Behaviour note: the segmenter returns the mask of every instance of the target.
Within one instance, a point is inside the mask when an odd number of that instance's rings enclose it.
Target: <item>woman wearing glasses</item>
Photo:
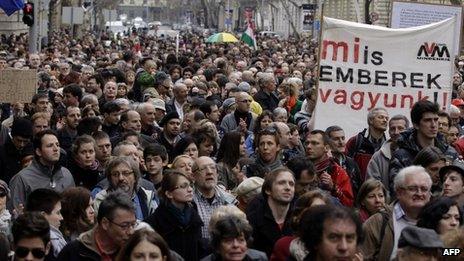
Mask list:
[[[202,221],[195,208],[192,204],[193,196],[193,190],[192,185],[188,178],[182,173],[178,171],[169,171],[164,175],[159,192],[159,196],[163,199],[160,205],[145,221],[166,240],[170,248],[182,256],[186,260],[199,260],[199,255],[198,250],[200,247],[201,231]]]

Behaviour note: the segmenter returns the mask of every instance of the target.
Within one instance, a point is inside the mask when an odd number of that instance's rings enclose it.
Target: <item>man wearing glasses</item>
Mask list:
[[[125,192],[119,190],[108,194],[100,205],[97,216],[97,225],[92,229],[80,235],[77,239],[72,241],[65,246],[58,256],[57,260],[114,260],[117,255],[119,250],[126,242],[133,233],[135,228],[138,224],[136,217],[136,211],[133,203],[129,197]]]
[[[394,183],[394,187],[397,199],[384,212],[378,213],[370,217],[364,224],[364,228],[366,239],[362,245],[361,249],[366,260],[390,260],[396,257],[398,248],[398,244],[402,230],[408,226],[416,226],[417,216],[425,204],[430,200],[431,194],[430,190],[432,185],[432,181],[429,175],[423,167],[419,166],[410,166],[401,170],[395,178]]]
[[[97,213],[101,205],[107,196],[109,194],[113,191],[120,190],[126,193],[131,199],[135,207],[135,212],[137,220],[143,220],[156,210],[158,206],[158,199],[154,191],[143,188],[139,182],[141,182],[141,176],[138,163],[128,157],[117,157],[109,162],[105,172],[108,183],[108,188],[100,191],[96,194],[94,202],[94,208]]]
[[[247,92],[240,92],[236,97],[237,108],[234,112],[230,113],[224,117],[221,123],[220,127],[225,133],[233,131],[237,131],[242,133],[247,136],[252,131],[254,127],[254,123],[256,116],[250,112],[250,106],[252,102],[252,99]]]
[[[23,260],[45,260],[45,256],[50,252],[50,226],[48,222],[42,214],[38,212],[26,212],[18,217],[13,223],[12,230],[14,249],[14,260],[22,261]]]
[[[195,182],[195,187],[193,199],[196,205],[199,214],[203,222],[202,231],[202,237],[207,243],[210,237],[208,230],[208,225],[212,214],[215,209],[223,205],[236,204],[237,202],[234,196],[228,193],[218,186],[218,174],[216,164],[210,157],[203,156],[196,159],[193,166],[193,175]]]

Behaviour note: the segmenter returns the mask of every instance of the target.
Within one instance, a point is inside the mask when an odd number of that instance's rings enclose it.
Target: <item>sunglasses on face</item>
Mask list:
[[[34,257],[39,259],[44,257],[45,255],[45,250],[41,248],[32,248],[32,249],[24,247],[17,247],[15,250],[15,256],[19,258],[24,258],[29,255],[30,251]]]

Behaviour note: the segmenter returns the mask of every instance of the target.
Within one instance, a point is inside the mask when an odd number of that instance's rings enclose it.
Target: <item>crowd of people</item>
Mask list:
[[[0,161],[0,260],[299,260],[440,260],[445,248],[464,248],[463,210],[464,202],[464,114],[464,86],[461,75],[464,61],[457,62],[453,86],[453,104],[448,111],[441,111],[438,105],[426,100],[415,103],[408,115],[390,115],[388,109],[380,107],[370,110],[364,127],[354,137],[345,137],[343,126],[349,119],[349,114],[333,120],[334,125],[324,130],[315,129],[313,114],[317,98],[317,41],[258,37],[258,49],[254,50],[243,43],[207,44],[202,36],[182,33],[178,47],[173,39],[160,39],[135,32],[125,36],[104,34],[98,39],[88,32],[73,40],[65,30],[53,35],[48,46],[38,53],[27,53],[27,34],[0,37],[0,69],[37,70],[37,92],[28,103],[1,104]]]

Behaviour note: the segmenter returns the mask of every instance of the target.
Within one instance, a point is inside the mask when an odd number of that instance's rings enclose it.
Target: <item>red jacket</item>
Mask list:
[[[338,198],[343,205],[348,207],[352,207],[354,202],[354,196],[349,176],[343,168],[339,165],[332,161],[332,165],[330,173],[329,173],[336,188],[331,192],[332,196]]]
[[[459,138],[453,145],[457,152],[458,152],[460,157],[464,157],[464,138]]]

